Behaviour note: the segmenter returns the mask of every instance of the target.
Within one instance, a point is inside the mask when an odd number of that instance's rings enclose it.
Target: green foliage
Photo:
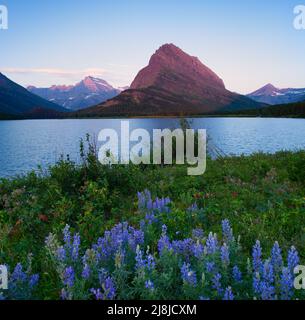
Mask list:
[[[93,242],[105,231],[121,221],[126,221],[135,226],[143,217],[137,206],[137,192],[149,189],[155,197],[169,196],[174,204],[169,215],[163,215],[161,220],[167,225],[169,235],[177,239],[189,237],[194,228],[219,232],[221,220],[230,219],[235,234],[241,235],[243,242],[243,252],[248,256],[253,244],[258,238],[266,250],[270,250],[275,241],[279,241],[282,248],[286,251],[292,244],[297,247],[301,257],[305,258],[305,152],[281,152],[274,155],[257,154],[247,157],[229,157],[216,160],[208,159],[207,171],[202,177],[187,176],[186,166],[136,166],[132,165],[102,166],[96,159],[94,146],[87,152],[82,145],[83,159],[81,165],[74,163],[68,158],[62,159],[46,173],[31,173],[25,176],[0,180],[0,261],[14,266],[18,262],[26,262],[28,253],[33,252],[33,268],[35,272],[41,272],[47,263],[44,258],[43,245],[45,237],[51,232],[58,236],[66,224],[81,234],[84,247]],[[159,271],[162,277],[168,281],[168,287],[163,287],[155,298],[162,297],[163,291],[174,290],[175,284],[173,279],[179,270],[168,268],[174,258],[169,256],[161,263]],[[51,269],[43,277],[41,286],[42,296],[53,298],[59,282],[55,271]],[[122,298],[128,298],[128,291],[124,286],[128,273],[117,275],[121,287]],[[148,243],[160,237],[160,228],[147,231]],[[195,201],[201,210],[190,214],[188,209]],[[136,292],[135,296],[142,298],[147,292]],[[186,287],[185,297],[189,296]]]

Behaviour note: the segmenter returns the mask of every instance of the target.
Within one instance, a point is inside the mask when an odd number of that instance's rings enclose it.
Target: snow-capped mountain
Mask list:
[[[49,88],[37,88],[33,86],[29,86],[27,89],[31,92],[47,100],[62,106],[68,109],[73,110],[78,110],[86,108],[90,106],[96,105],[114,97],[118,95],[123,89],[117,89],[113,87],[108,83],[104,80],[89,76],[75,85],[69,86],[53,86]]]
[[[254,92],[247,95],[249,97],[258,102],[261,102],[273,105],[280,104],[284,104],[297,102],[304,101],[305,99],[305,88],[297,89],[291,88],[281,89],[277,88],[271,84],[268,84]]]

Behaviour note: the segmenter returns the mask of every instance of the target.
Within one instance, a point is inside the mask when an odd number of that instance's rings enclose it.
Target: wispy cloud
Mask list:
[[[136,73],[131,66],[113,65],[108,65],[109,68],[97,68],[73,69],[51,68],[20,68],[0,67],[0,72],[1,72],[11,77],[19,83],[25,86],[31,85],[48,86],[55,84],[73,84],[88,76],[100,77],[115,86],[124,86],[130,84]]]
[[[78,76],[82,77],[83,76],[90,75],[94,76],[107,74],[108,71],[104,69],[98,68],[90,68],[78,70],[68,70],[64,69],[48,68],[1,68],[2,73],[19,74],[35,74],[50,75],[62,77],[66,77],[73,76],[73,77]]]

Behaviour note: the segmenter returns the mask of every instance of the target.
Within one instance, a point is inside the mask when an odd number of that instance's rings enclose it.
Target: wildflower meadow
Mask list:
[[[92,158],[88,157],[81,166],[72,163],[69,159],[61,161],[47,173],[35,173],[9,180],[2,180],[0,186],[1,201],[0,220],[0,260],[8,269],[8,290],[0,290],[1,300],[147,300],[293,300],[305,298],[304,290],[294,289],[294,267],[304,264],[305,248],[303,238],[305,205],[303,181],[297,173],[298,166],[302,166],[304,156],[303,152],[287,154],[255,155],[250,157],[209,160],[209,170],[202,178],[181,176],[185,170],[174,166],[156,167],[102,167]]]

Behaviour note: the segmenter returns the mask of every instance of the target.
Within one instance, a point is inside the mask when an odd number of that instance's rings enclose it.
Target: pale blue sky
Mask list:
[[[298,31],[293,28],[293,8],[304,0],[158,0],[26,0],[0,0],[0,4],[7,5],[9,12],[9,31],[0,30],[0,71],[22,85],[48,86],[54,84],[71,84],[90,74],[99,76],[116,86],[129,85],[139,70],[147,64],[150,57],[161,44],[174,43],[188,53],[197,56],[223,79],[228,89],[242,93],[248,93],[269,82],[280,87],[305,87],[305,30]]]

